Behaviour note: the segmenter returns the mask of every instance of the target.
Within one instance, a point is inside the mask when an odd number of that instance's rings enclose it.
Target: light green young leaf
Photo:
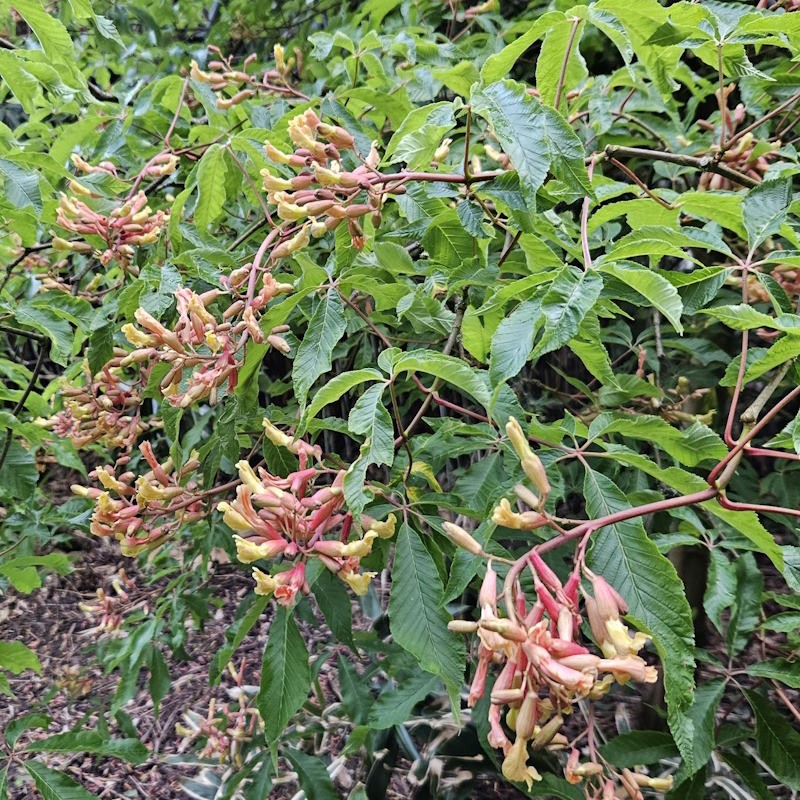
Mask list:
[[[786,363],[800,356],[800,336],[784,336],[773,344],[763,355],[748,366],[743,379],[745,384],[752,381],[769,371]]]
[[[35,652],[20,642],[14,641],[0,641],[0,668],[8,671],[15,675],[19,674],[26,669],[32,670],[38,674],[41,674],[41,665],[38,657]]]
[[[335,376],[316,392],[314,394],[304,416],[304,426],[325,406],[338,400],[349,390],[368,381],[384,379],[382,373],[372,368],[366,368],[342,373]]]
[[[632,288],[645,298],[667,318],[679,334],[683,334],[683,329],[680,319],[683,309],[683,305],[678,291],[668,280],[649,270],[625,264],[603,264],[601,271],[612,275]]]
[[[36,172],[24,169],[6,159],[0,159],[0,178],[2,178],[2,189],[8,201],[17,208],[32,207],[38,215],[42,212],[42,200],[39,185],[39,178]]]
[[[226,167],[224,158],[225,152],[221,144],[215,143],[210,146],[203,155],[197,167],[198,200],[194,212],[195,223],[200,231],[204,231],[221,215],[226,199],[226,185],[225,181]]]
[[[442,608],[443,586],[433,559],[417,533],[404,523],[400,528],[397,538],[389,610],[390,627],[395,641],[414,656],[424,671],[441,676],[451,691],[459,690],[464,680],[465,646],[463,638],[454,635],[446,627],[451,616]]]
[[[777,327],[775,318],[758,311],[749,305],[739,304],[735,305],[718,306],[701,310],[699,313],[711,316],[735,330],[749,330],[754,328],[763,327],[773,328]]]
[[[394,363],[394,373],[400,373],[406,371],[420,372],[436,376],[452,384],[458,389],[470,395],[485,408],[489,408],[491,397],[479,372],[471,368],[460,359],[431,350],[415,350],[403,353]]]
[[[563,104],[566,93],[580,85],[588,75],[586,64],[579,50],[579,46],[584,25],[582,21],[565,18],[550,25],[544,38],[536,64],[536,82],[542,101],[548,105],[555,106],[556,94],[563,70],[564,77],[562,86],[561,103]],[[569,48],[569,56],[565,64],[565,56]]]
[[[443,138],[455,125],[453,104],[449,102],[439,102],[415,109],[410,112],[391,138],[386,149],[387,163],[405,162],[410,170],[429,168],[435,151],[441,143]]]

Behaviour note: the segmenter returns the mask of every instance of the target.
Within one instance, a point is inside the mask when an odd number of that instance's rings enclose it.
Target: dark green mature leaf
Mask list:
[[[534,355],[540,356],[562,347],[577,334],[582,320],[592,308],[599,297],[603,287],[603,281],[599,274],[583,272],[570,267],[563,267],[541,300],[541,309],[545,319],[543,335],[536,347]]]
[[[273,752],[278,739],[292,716],[306,700],[311,684],[311,677],[306,646],[297,626],[291,609],[278,605],[271,626],[262,664],[260,691],[257,697],[257,705],[264,721],[265,734]]]
[[[429,552],[416,532],[404,524],[400,528],[397,538],[389,609],[390,627],[395,641],[415,657],[423,670],[441,676],[451,690],[460,687],[464,679],[465,647],[463,639],[451,633],[446,627],[450,617],[442,607],[443,587],[437,568]]]
[[[372,707],[369,719],[370,727],[380,730],[404,723],[409,717],[414,707],[429,694],[436,691],[441,685],[441,679],[437,676],[425,671],[417,671],[407,679],[400,682],[396,688],[386,691],[379,695]]]
[[[340,652],[337,663],[338,667],[339,687],[343,703],[352,722],[357,725],[366,722],[372,701],[369,685],[365,679],[357,673],[354,667]]]
[[[96,796],[87,791],[83,786],[64,773],[46,766],[37,760],[31,759],[23,764],[33,779],[37,789],[45,800],[93,800]]]
[[[758,693],[745,690],[745,695],[756,716],[756,740],[760,757],[778,779],[791,789],[800,791],[800,734],[794,729],[765,697]]]
[[[499,323],[492,338],[489,374],[491,382],[495,386],[517,375],[524,365],[531,353],[535,336],[543,322],[541,303],[537,300],[531,300],[521,304]]]
[[[432,260],[450,268],[456,268],[466,259],[478,254],[475,237],[467,231],[461,221],[457,212],[453,209],[447,209],[431,220],[423,237],[422,243]]]
[[[235,617],[226,632],[226,644],[217,650],[209,668],[209,679],[212,685],[217,684],[225,668],[236,650],[261,616],[270,599],[269,597],[252,595],[249,606],[244,606],[244,601],[237,609]]]
[[[601,755],[614,766],[618,768],[632,768],[639,765],[646,765],[655,764],[663,759],[675,757],[678,751],[672,738],[668,733],[653,731],[637,731],[616,736],[600,748]]]
[[[89,753],[120,758],[133,764],[140,764],[147,760],[150,752],[139,739],[110,739],[95,731],[69,731],[38,740],[25,747],[27,752],[70,753]]]
[[[684,723],[684,716],[692,700],[694,684],[694,637],[691,610],[686,599],[683,585],[672,564],[648,537],[640,520],[629,520],[605,527],[594,534],[595,540],[590,553],[590,567],[604,577],[622,596],[629,606],[629,617],[638,626],[651,635],[662,662],[670,726],[677,745],[685,760],[690,763],[692,755],[692,738]],[[625,496],[609,478],[593,470],[587,470],[584,485],[587,514],[594,519],[631,507]]]
[[[800,662],[792,661],[785,659],[774,659],[769,661],[761,662],[747,666],[747,671],[750,675],[778,681],[786,685],[796,689],[800,688]]]
[[[747,231],[749,245],[752,251],[761,244],[770,236],[778,232],[786,216],[792,196],[792,182],[790,178],[784,178],[763,182],[749,191],[742,206],[744,224]]]
[[[473,91],[471,103],[476,113],[484,117],[493,127],[497,138],[519,174],[523,195],[530,210],[536,210],[536,192],[543,184],[549,170],[573,190],[582,193],[591,193],[584,160],[585,155],[581,142],[561,116],[553,109],[543,105],[527,94],[524,85],[505,79]]]
[[[342,643],[355,650],[355,644],[352,633],[352,618],[351,597],[345,587],[344,583],[336,577],[327,569],[323,569],[311,588],[327,624],[337,641]]]
[[[3,463],[0,469],[0,495],[6,493],[12,497],[23,498],[29,497],[33,493],[39,478],[39,474],[35,461],[34,455],[16,442],[12,440]],[[4,444],[5,434],[0,439]]]
[[[679,722],[681,733],[690,743],[690,753],[682,753],[684,760],[683,768],[689,774],[702,770],[710,757],[715,745],[715,722],[717,709],[725,690],[725,680],[715,679],[701,684],[697,686],[691,705]]]
[[[682,333],[683,329],[680,319],[683,309],[683,304],[676,288],[668,281],[660,275],[649,270],[625,264],[604,264],[600,270],[612,275],[629,286],[645,298],[669,320],[678,333]]]
[[[735,563],[736,585],[736,593],[726,632],[726,641],[730,655],[735,655],[742,650],[760,622],[761,608],[761,595],[763,588],[763,576],[752,553],[741,553]]]
[[[723,752],[722,756],[724,760],[740,777],[758,800],[772,800],[775,796],[766,784],[759,774],[759,769],[756,765],[751,757],[745,756],[730,752]]]
[[[339,796],[335,790],[330,776],[323,762],[318,758],[307,754],[299,750],[287,749],[285,754],[298,776],[298,781],[308,800],[339,800]]]
[[[293,383],[296,397],[300,403],[304,405],[309,388],[320,376],[331,369],[331,360],[333,349],[346,330],[346,323],[343,305],[337,291],[331,288],[318,304],[313,313],[302,341],[298,348],[293,367]]]
[[[416,350],[405,352],[394,362],[394,373],[409,371],[420,372],[433,375],[444,380],[470,395],[487,409],[490,404],[491,397],[480,375],[485,374],[471,368],[460,359],[431,350]]]

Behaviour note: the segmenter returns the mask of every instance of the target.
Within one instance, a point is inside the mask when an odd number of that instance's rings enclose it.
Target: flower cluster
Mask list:
[[[282,45],[276,43],[273,53],[275,61],[275,68],[264,72],[261,77],[248,73],[248,69],[257,58],[255,54],[249,55],[244,61],[241,69],[236,69],[229,58],[225,57],[218,48],[210,45],[209,49],[216,54],[218,58],[208,61],[208,71],[201,70],[196,61],[191,62],[190,76],[198,82],[208,84],[217,96],[217,106],[221,109],[228,109],[254,96],[260,88],[279,94],[296,94],[287,81],[300,60],[300,52],[296,50],[295,55],[287,59]]]
[[[59,437],[68,438],[77,449],[96,442],[112,448],[132,449],[139,436],[148,428],[148,423],[142,420],[140,414],[142,383],[142,375],[139,380],[129,380],[120,364],[127,354],[120,349],[111,360],[93,377],[87,363],[84,364],[85,384],[81,386],[66,384],[62,386],[61,391],[65,408],[50,419],[38,419],[37,423],[52,430]]]
[[[207,713],[204,717],[188,709],[183,715],[184,723],[177,723],[175,727],[176,732],[182,739],[180,751],[184,750],[187,745],[199,739],[204,739],[205,743],[199,754],[199,758],[215,758],[221,763],[228,763],[235,767],[241,767],[243,762],[242,745],[250,740],[264,725],[258,709],[250,705],[254,697],[243,684],[245,671],[245,663],[243,659],[239,671],[235,669],[232,663],[228,663],[228,670],[235,682],[235,686],[227,692],[232,701],[218,705],[215,698],[210,699]]]
[[[262,169],[263,187],[268,193],[268,200],[277,207],[277,214],[280,219],[302,223],[299,232],[273,250],[272,255],[275,259],[289,255],[305,247],[312,237],[320,237],[346,220],[354,247],[363,248],[363,232],[358,222],[359,218],[370,215],[373,226],[379,227],[383,194],[377,179],[383,177],[375,170],[381,160],[375,144],[361,164],[349,172],[342,165],[341,152],[355,149],[353,136],[342,127],[325,123],[310,109],[290,120],[287,132],[296,149],[291,153],[284,153],[267,140],[265,147],[268,158],[277,166],[294,168],[300,172],[289,177],[276,176],[270,169]],[[401,186],[391,190],[397,193]]]
[[[288,436],[264,419],[265,436],[276,445],[288,449],[298,457],[299,469],[284,478],[274,476],[261,467],[257,474],[246,460],[238,462],[237,467],[242,484],[238,487],[235,500],[217,504],[225,523],[236,532],[235,539],[238,559],[245,564],[282,557],[289,568],[267,573],[256,567],[252,568],[256,595],[273,596],[281,605],[292,606],[298,592],[307,593],[306,560],[312,557],[319,558],[326,568],[350,586],[356,594],[364,595],[375,572],[360,572],[360,559],[370,554],[374,539],[381,537],[388,538],[394,533],[394,517],[384,524],[366,520],[364,536],[348,542],[352,521],[351,515],[343,511],[344,500],[342,488],[345,473],[309,465],[309,460],[322,457],[319,448]],[[328,478],[330,482],[317,489],[315,485],[320,478]]]
[[[227,382],[229,391],[235,387],[243,345],[248,336],[257,342],[265,341],[283,352],[288,352],[288,345],[279,335],[288,329],[280,325],[265,336],[258,324],[257,313],[277,294],[291,291],[291,285],[278,283],[270,274],[265,274],[261,290],[251,302],[237,301],[226,308],[219,321],[207,307],[224,292],[212,290],[199,295],[187,288],[177,289],[176,294],[178,318],[172,329],[166,327],[142,307],[133,314],[139,326],[125,324],[122,330],[128,340],[136,348],[123,359],[121,365],[158,361],[169,364],[171,368],[161,381],[160,390],[171,405],[184,408],[202,399],[215,403],[219,387]]]
[[[114,536],[120,542],[122,555],[133,556],[158,544],[185,523],[203,518],[206,512],[203,505],[203,496],[199,493],[197,483],[190,478],[200,465],[195,452],[180,469],[175,469],[171,457],[162,463],[157,460],[149,442],[144,441],[138,448],[151,470],[137,477],[133,471],[125,471],[120,474],[111,466],[98,467],[89,474],[103,486],[104,490],[74,484],[71,489],[75,494],[92,499],[95,503],[90,525],[90,532],[100,537]],[[117,460],[117,467],[124,468],[131,459],[128,455]]]
[[[568,743],[561,731],[565,718],[579,700],[600,698],[608,692],[614,682],[622,684],[632,681],[654,683],[658,674],[638,654],[649,638],[642,633],[631,633],[619,616],[627,611],[624,600],[602,577],[585,570],[591,586],[591,594],[581,588],[581,572],[577,567],[564,584],[534,549],[509,574],[504,591],[507,616],[501,616],[498,609],[497,574],[489,562],[479,595],[480,619],[477,623],[456,621],[449,624],[457,632],[478,632],[478,664],[469,695],[470,706],[483,696],[490,666],[501,667],[491,693],[489,743],[505,752],[502,771],[509,780],[530,783],[540,780],[539,772],[528,762],[531,749],[564,749]],[[573,782],[602,776],[605,770],[593,762],[581,765],[572,758],[568,765],[568,778]],[[580,641],[580,628],[585,614],[601,654],[594,653]],[[531,603],[524,595],[518,579],[520,570],[530,568],[536,595]],[[584,598],[583,613],[578,599],[581,593]],[[507,728],[514,732],[513,742],[507,734]]]
[[[87,603],[79,603],[78,606],[80,610],[95,622],[95,627],[86,632],[96,637],[104,635],[112,637],[124,637],[128,633],[122,628],[123,614],[122,606],[130,600],[128,591],[135,587],[134,581],[126,575],[125,569],[121,568],[112,581],[113,593],[108,593],[100,586],[96,591],[97,601],[91,604]]]
[[[83,253],[94,253],[105,267],[115,260],[125,269],[130,266],[135,252],[135,247],[155,243],[158,239],[161,231],[168,218],[168,213],[161,210],[154,212],[147,203],[147,196],[141,191],[106,214],[98,212],[76,196],[92,197],[92,192],[76,181],[70,181],[71,197],[61,193],[57,214],[57,225],[83,237],[97,237],[104,242],[105,249],[95,249],[91,242],[81,241],[68,241],[56,236],[53,242],[54,249]]]

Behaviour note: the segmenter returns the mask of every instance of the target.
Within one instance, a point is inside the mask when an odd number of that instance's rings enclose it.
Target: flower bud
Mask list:
[[[467,620],[451,620],[448,624],[448,628],[451,632],[459,634],[474,634],[478,629],[478,623]]]
[[[457,546],[475,555],[480,555],[483,551],[482,546],[465,530],[459,526],[446,520],[443,524],[444,531],[450,540]]]

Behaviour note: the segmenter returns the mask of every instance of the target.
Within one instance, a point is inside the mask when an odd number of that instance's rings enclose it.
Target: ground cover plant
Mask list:
[[[0,11],[0,254],[0,592],[0,691],[4,696],[0,797],[334,797],[789,798],[800,790],[800,364],[800,220],[797,211],[800,21],[795,2],[442,2],[135,4],[15,0]],[[78,632],[77,663],[54,674],[45,655]],[[199,659],[203,684],[190,700],[179,692]]]

